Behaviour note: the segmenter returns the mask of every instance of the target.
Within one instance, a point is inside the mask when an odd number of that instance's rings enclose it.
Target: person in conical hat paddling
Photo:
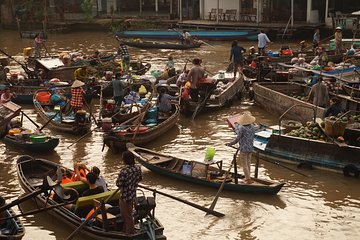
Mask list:
[[[71,100],[70,104],[73,109],[76,113],[76,111],[82,109],[84,104],[83,101],[83,96],[85,92],[82,87],[82,86],[86,85],[84,83],[78,80],[75,80],[71,87]]]
[[[237,137],[232,141],[226,144],[227,146],[231,146],[239,142],[239,152],[240,162],[242,166],[245,177],[245,183],[250,184],[254,182],[251,180],[250,173],[251,160],[253,148],[253,144],[255,133],[256,127],[254,123],[256,119],[250,112],[244,112],[237,120],[235,123],[235,130]]]
[[[335,54],[341,54],[342,52],[342,28],[340,27],[336,27],[335,33],[334,35],[335,43],[336,47]]]

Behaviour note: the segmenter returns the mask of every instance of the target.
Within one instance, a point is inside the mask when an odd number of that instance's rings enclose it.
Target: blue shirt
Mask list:
[[[235,129],[235,131],[237,135],[236,139],[235,139],[228,144],[233,145],[239,143],[240,152],[244,153],[251,152],[253,151],[254,147],[253,148],[253,143],[255,135],[255,129],[256,129],[255,125],[252,124],[248,125],[242,125],[236,124]]]
[[[172,107],[171,104],[171,100],[175,100],[177,98],[170,95],[165,93],[166,94],[162,94],[161,99],[159,103],[159,111],[163,112],[167,112],[171,111]]]
[[[231,48],[230,62],[232,60],[237,63],[239,63],[243,62],[243,56],[242,51],[247,51],[242,47],[237,45]]]
[[[258,34],[258,47],[260,48],[264,48],[269,41],[270,43],[270,41],[266,34],[265,33],[262,33]]]

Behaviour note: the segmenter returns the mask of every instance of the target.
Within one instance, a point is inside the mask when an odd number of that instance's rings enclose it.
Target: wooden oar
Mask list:
[[[38,124],[33,121],[30,117],[25,114],[25,112],[21,111],[21,112],[23,115],[24,116],[32,123],[39,129],[40,127]]]
[[[86,218],[84,222],[81,223],[79,227],[68,236],[66,240],[71,240],[93,217],[96,216],[101,209],[102,208],[96,208],[94,212],[87,218]],[[105,201],[104,204],[108,203],[117,193],[117,192],[121,189],[119,188],[111,194]]]
[[[231,170],[233,165],[236,160],[237,155],[240,149],[241,148],[237,148],[237,149],[233,157],[233,159],[228,170],[226,172],[224,176],[224,179],[221,185],[220,186],[218,191],[214,198],[214,199],[209,209],[214,210],[216,204],[219,197],[226,182],[227,177]],[[237,176],[234,177],[237,178]],[[208,215],[208,213],[205,214]]]
[[[171,195],[157,190],[158,189],[153,189],[143,185],[139,184],[138,183],[138,187],[140,187],[162,195],[173,199],[181,202],[188,205],[198,209],[202,211],[204,211],[208,213],[218,217],[222,217],[226,215],[224,214],[207,208],[194,203],[188,201]]]
[[[194,120],[196,116],[200,109],[201,110],[206,104],[206,102],[209,98],[213,92],[216,87],[216,86],[218,82],[217,80],[214,85],[215,86],[211,86],[209,90],[205,96],[202,102],[199,103],[196,108],[192,116],[192,120]]]

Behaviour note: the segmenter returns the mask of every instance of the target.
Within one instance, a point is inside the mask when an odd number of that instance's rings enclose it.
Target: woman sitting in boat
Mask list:
[[[50,100],[51,104],[56,105],[60,105],[58,106],[63,107],[65,106],[67,102],[67,98],[64,95],[62,90],[55,88],[52,89],[53,94],[51,95]]]
[[[324,118],[332,116],[339,116],[337,115],[344,112],[341,106],[339,99],[334,97],[330,99],[330,107],[325,110],[324,114]]]
[[[4,93],[1,94],[0,102],[0,106],[1,105],[7,102],[12,101],[10,100],[16,97],[16,94],[15,93],[11,93],[10,90],[10,88],[6,88],[4,92]]]
[[[172,109],[172,107],[171,100],[175,100],[179,98],[178,97],[172,96],[166,93],[166,89],[165,88],[161,88],[159,96],[158,103],[159,112],[165,113],[169,113]]]
[[[175,76],[176,72],[175,69],[175,65],[172,55],[169,55],[168,60],[166,64],[165,71],[167,72],[168,76],[168,77],[172,77]]]

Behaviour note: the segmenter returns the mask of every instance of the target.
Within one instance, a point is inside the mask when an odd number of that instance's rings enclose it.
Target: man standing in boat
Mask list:
[[[124,90],[125,86],[121,79],[122,75],[121,73],[117,73],[115,74],[115,78],[116,79],[112,80],[113,90],[113,97],[117,106],[120,106],[122,102],[124,99]]]
[[[260,34],[258,34],[258,51],[260,55],[264,56],[265,54],[265,48],[268,43],[272,43],[271,42],[268,37],[264,32],[263,30],[260,30]]]
[[[311,89],[308,97],[308,101],[313,104],[320,107],[327,107],[329,103],[329,96],[327,88],[325,84],[323,84],[323,80],[321,76],[318,77],[318,82],[314,85],[313,85]]]
[[[234,81],[236,78],[237,71],[239,68],[239,73],[242,74],[242,70],[244,63],[244,61],[243,52],[247,52],[246,51],[243,47],[239,46],[237,41],[233,41],[231,49],[230,59],[230,63],[232,61],[234,69]]]
[[[313,36],[313,47],[315,53],[317,47],[319,47],[320,39],[320,29],[316,28],[318,29],[315,29],[315,32]]]
[[[342,52],[342,29],[341,27],[337,27],[335,31],[334,37],[335,41],[336,48],[335,51],[336,56],[337,54],[341,54]]]
[[[36,58],[40,58],[41,56],[41,51],[44,41],[41,37],[40,33],[37,33],[34,40],[35,52],[35,56]]]
[[[121,194],[119,203],[120,211],[122,217],[124,221],[124,225],[123,230],[126,233],[131,234],[135,231],[133,215],[133,207],[135,202],[137,185],[142,179],[142,175],[140,166],[135,165],[134,157],[133,153],[128,151],[124,151],[122,155],[122,159],[126,165],[120,170],[116,183],[117,187],[120,188]]]
[[[240,152],[239,156],[241,165],[242,165],[245,177],[245,183],[248,184],[254,183],[250,176],[251,159],[253,150],[254,149],[253,145],[255,134],[256,127],[255,127],[254,123],[256,119],[252,116],[250,112],[244,112],[235,123],[235,131],[237,135],[236,139],[225,145],[230,146],[239,143],[239,148]]]
[[[192,101],[197,102],[199,97],[199,95],[198,84],[200,79],[204,78],[205,74],[205,70],[204,69],[201,65],[201,59],[197,58],[194,58],[192,62],[194,65],[191,69],[187,77],[190,81],[191,82],[190,91],[189,91]]]
[[[127,73],[129,68],[130,62],[130,55],[128,49],[128,48],[122,40],[117,36],[114,37],[120,42],[120,45],[118,49],[118,55],[120,55],[122,60],[123,68],[123,69],[126,75]]]

